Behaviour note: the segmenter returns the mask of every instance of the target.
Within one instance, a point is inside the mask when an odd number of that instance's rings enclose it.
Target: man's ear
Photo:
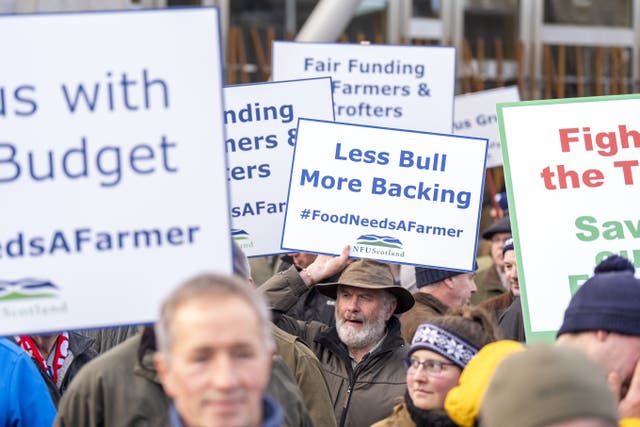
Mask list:
[[[454,283],[451,277],[442,280],[442,282],[447,288],[452,289],[453,289]]]
[[[169,367],[165,357],[159,352],[154,353],[154,365],[156,369],[161,383],[163,388],[168,396],[173,397],[172,389],[173,391],[171,376],[169,371]]]
[[[388,310],[386,314],[385,312],[385,320],[389,320],[389,319],[393,314],[394,313],[397,306],[397,300],[396,298],[392,298],[394,299],[392,300]]]

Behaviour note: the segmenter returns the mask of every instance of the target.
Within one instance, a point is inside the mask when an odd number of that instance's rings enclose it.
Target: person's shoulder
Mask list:
[[[5,337],[0,337],[0,352],[3,358],[15,360],[21,358],[28,358],[27,354],[17,345],[9,339]]]
[[[140,335],[136,335],[115,346],[94,358],[84,365],[77,375],[85,376],[90,375],[92,376],[97,374],[106,375],[110,373],[118,373],[124,371],[132,371],[137,361],[137,354],[140,343]]]

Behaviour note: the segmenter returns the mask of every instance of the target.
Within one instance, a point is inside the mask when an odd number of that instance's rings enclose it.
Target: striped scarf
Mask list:
[[[58,385],[58,373],[69,353],[68,348],[69,337],[68,333],[64,332],[59,335],[56,340],[55,346],[48,359],[49,360],[45,360],[33,339],[29,336],[20,336],[16,338],[17,342],[41,367],[51,377],[54,384]]]

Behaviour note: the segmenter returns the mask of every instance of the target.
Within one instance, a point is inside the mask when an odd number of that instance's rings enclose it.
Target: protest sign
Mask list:
[[[326,120],[334,120],[330,77],[295,81],[266,83],[225,87],[225,103],[226,147],[228,160],[231,197],[231,214],[233,225],[232,236],[248,256],[267,255],[281,253],[280,247],[293,152],[295,144],[297,120],[300,116]]]
[[[520,101],[517,87],[511,86],[455,96],[453,134],[487,138],[489,142],[487,157],[486,168],[503,166],[496,109],[496,104]]]
[[[615,253],[629,258],[636,266],[640,266],[640,223],[637,206],[639,174],[640,122],[637,117],[640,99],[637,95],[499,104],[498,110],[509,203],[516,253],[519,260],[519,279],[527,340],[553,340],[562,322],[565,309],[574,291],[592,275],[594,267],[605,257]]]
[[[291,178],[282,247],[297,251],[339,254],[345,245],[351,245],[351,256],[373,258],[396,263],[416,264],[465,271],[473,270],[487,143],[484,139],[300,119]]]
[[[453,119],[453,100],[455,92],[455,51],[454,47],[428,46],[403,46],[289,42],[276,40],[273,44],[273,80],[284,80],[328,76],[332,79],[336,121],[442,133],[450,133]]]
[[[0,234],[0,335],[43,332],[154,321],[162,299],[181,281],[203,271],[231,272],[231,246],[224,141],[221,58],[218,9],[212,8],[191,9],[30,15],[8,15],[0,17],[0,39],[12,41],[0,45],[3,67],[0,85],[0,199],[3,207]]]

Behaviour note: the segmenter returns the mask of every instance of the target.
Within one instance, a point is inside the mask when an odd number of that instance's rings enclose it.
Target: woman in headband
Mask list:
[[[438,427],[457,426],[444,411],[444,400],[449,390],[457,385],[460,373],[481,347],[498,339],[497,325],[485,310],[475,307],[464,307],[444,316],[434,318],[428,323],[424,323],[419,326],[413,338],[407,359],[407,391],[401,403],[395,406],[392,415],[377,423],[372,427],[406,427],[423,426]]]

